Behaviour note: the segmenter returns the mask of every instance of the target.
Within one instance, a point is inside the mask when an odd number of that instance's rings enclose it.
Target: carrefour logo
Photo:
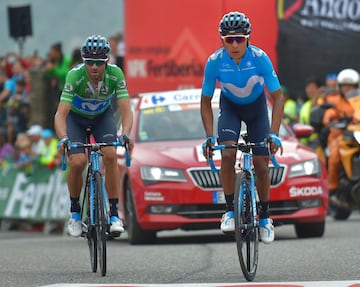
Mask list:
[[[153,95],[151,98],[151,102],[155,105],[161,104],[162,103],[166,100],[165,97],[158,95]]]

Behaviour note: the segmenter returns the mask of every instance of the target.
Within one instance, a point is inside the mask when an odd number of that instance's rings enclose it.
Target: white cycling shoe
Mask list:
[[[220,228],[223,233],[235,232],[235,229],[234,212],[235,211],[228,211],[222,216]]]
[[[81,217],[80,213],[74,212],[70,214],[72,215],[71,216],[69,220],[68,219],[67,228],[68,234],[73,237],[77,237],[81,236],[82,232],[82,226]]]
[[[111,216],[110,221],[110,232],[112,236],[117,237],[119,236],[125,231],[123,223],[121,219],[120,219],[116,216]]]
[[[260,237],[261,241],[265,243],[265,244],[269,244],[273,242],[275,238],[275,233],[272,219],[268,218],[264,219],[260,219],[259,222],[260,232]]]

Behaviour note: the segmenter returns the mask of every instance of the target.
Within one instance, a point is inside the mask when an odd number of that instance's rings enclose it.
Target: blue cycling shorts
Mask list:
[[[238,142],[240,135],[241,127],[241,123],[244,122],[247,128],[247,133],[251,142],[262,142],[269,132],[270,128],[266,97],[264,93],[256,100],[252,103],[245,105],[238,105],[232,102],[222,95],[220,97],[220,109],[218,121],[218,143],[220,144],[226,141]],[[253,148],[253,155],[268,155],[268,148]]]
[[[91,127],[92,129],[93,135],[96,142],[111,142],[116,141],[117,135],[117,130],[116,126],[115,121],[111,107],[109,107],[104,113],[93,119],[89,119],[78,115],[71,111],[68,115],[66,120],[67,126],[67,134],[71,142],[76,143],[76,142],[85,143],[86,141],[86,128]],[[78,148],[69,150],[69,154],[83,153],[86,151],[82,148]]]

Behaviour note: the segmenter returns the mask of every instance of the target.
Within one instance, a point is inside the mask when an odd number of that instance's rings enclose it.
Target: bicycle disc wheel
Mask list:
[[[251,200],[251,185],[248,179],[249,174],[245,171],[237,174],[236,187],[234,195],[235,232],[235,237],[240,265],[244,276],[246,280],[251,281],[255,278],[258,262],[258,250],[259,238],[258,227],[254,223],[253,208],[256,208],[256,203],[254,207]]]
[[[106,238],[107,222],[107,218],[105,212],[105,208],[103,196],[102,183],[102,178],[98,171],[95,175],[95,188],[96,200],[97,220],[96,228],[97,238],[97,245],[98,257],[101,274],[104,277],[106,273]]]
[[[90,215],[90,206],[89,189],[89,185],[86,185],[85,189],[86,203],[86,212],[87,216],[86,220],[87,230],[86,236],[89,249],[90,256],[90,260],[92,272],[97,272],[97,238],[96,233],[94,227],[95,226],[91,224]]]

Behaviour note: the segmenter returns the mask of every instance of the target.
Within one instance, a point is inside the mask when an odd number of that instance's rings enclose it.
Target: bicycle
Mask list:
[[[62,169],[66,171],[66,164],[67,152],[69,148],[85,148],[87,151],[88,162],[85,183],[83,193],[83,199],[80,212],[83,230],[82,237],[86,237],[90,253],[90,260],[92,272],[97,272],[97,264],[98,262],[102,276],[106,276],[106,240],[113,238],[110,234],[110,219],[107,194],[106,192],[103,174],[101,172],[101,166],[100,159],[102,155],[100,150],[104,147],[113,146],[115,147],[124,146],[125,152],[126,167],[130,166],[129,140],[125,140],[125,144],[123,146],[120,141],[104,143],[90,143],[91,128],[86,128],[86,143],[70,143],[65,146],[65,152],[62,157]]]
[[[242,152],[243,164],[239,163],[240,170],[237,174],[234,196],[235,235],[238,256],[242,272],[247,281],[253,281],[255,277],[258,263],[259,247],[259,226],[257,206],[257,194],[255,184],[255,175],[253,169],[252,155],[251,150],[257,147],[269,147],[269,143],[264,142],[254,143],[249,142],[247,135],[241,135],[245,142],[228,145],[220,145],[214,146],[212,150],[221,150],[229,148],[236,148]],[[212,152],[211,151],[208,162],[212,170],[215,174],[218,170],[215,165],[212,156]],[[274,155],[270,157],[275,168],[279,168],[280,166],[277,162]]]

